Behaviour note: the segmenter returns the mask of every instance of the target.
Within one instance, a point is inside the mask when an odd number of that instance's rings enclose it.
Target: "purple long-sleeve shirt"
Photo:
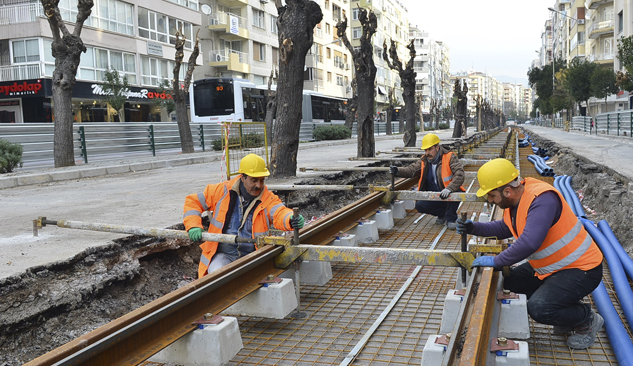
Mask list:
[[[536,197],[532,202],[528,211],[525,228],[523,232],[510,247],[503,251],[498,255],[494,257],[495,267],[509,266],[526,258],[538,250],[547,235],[549,230],[560,218],[562,211],[562,202],[556,193],[552,191],[547,191]],[[512,237],[512,232],[502,219],[495,221],[483,223],[475,222],[471,234],[484,237],[496,237],[499,239],[504,239]],[[517,207],[513,207],[511,213],[515,217]]]

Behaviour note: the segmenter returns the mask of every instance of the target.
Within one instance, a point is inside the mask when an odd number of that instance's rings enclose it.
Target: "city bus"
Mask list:
[[[237,78],[219,78],[207,78],[194,81],[190,87],[191,122],[195,123],[216,122],[238,122],[265,121],[266,111],[266,95],[267,85],[256,85],[248,80]],[[344,123],[347,108],[345,99],[326,96],[322,93],[304,90],[302,105],[302,122],[323,122]]]

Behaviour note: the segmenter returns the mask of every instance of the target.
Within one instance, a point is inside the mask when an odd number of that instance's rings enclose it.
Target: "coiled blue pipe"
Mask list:
[[[539,174],[543,175],[544,176],[554,176],[554,172],[553,169],[548,166],[540,156],[536,155],[528,155],[527,159],[534,164],[535,168]]]
[[[605,258],[606,258],[620,304],[623,304],[622,309],[630,328],[633,324],[633,300],[633,292],[630,287],[619,258],[614,249],[608,240],[598,228],[597,229],[592,221],[585,219],[581,219],[585,228],[593,238],[600,248]]]
[[[602,281],[597,288],[592,293],[593,299],[600,314],[605,320],[605,326],[609,340],[619,365],[624,366],[633,366],[633,345],[624,326],[620,320],[620,318],[614,307]]]
[[[564,178],[567,176],[556,176],[558,177],[554,180],[558,179],[558,184],[559,190],[563,195],[565,200],[573,211],[574,215],[578,217],[577,213],[573,204],[572,205],[572,200],[573,200],[567,187],[564,183]]]
[[[572,206],[573,210],[577,217],[586,218],[585,214],[584,209],[571,185],[571,176],[564,176],[562,183],[566,188],[572,201],[567,202]]]
[[[633,280],[633,259],[627,254],[611,229],[607,221],[601,220],[598,224],[599,228],[603,234],[608,240],[616,252],[625,271],[629,278]]]

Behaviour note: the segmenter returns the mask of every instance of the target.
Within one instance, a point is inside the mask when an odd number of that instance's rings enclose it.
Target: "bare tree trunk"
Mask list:
[[[93,0],[78,0],[78,12],[75,23],[73,33],[69,32],[61,16],[58,5],[59,0],[41,0],[43,8],[53,35],[52,50],[52,55],[55,59],[55,68],[52,81],[52,93],[55,117],[54,138],[54,161],[55,167],[75,166],[73,136],[72,93],[76,80],[76,74],[82,53],[87,51],[80,37],[84,21],[90,16],[93,5]]]
[[[323,16],[321,9],[317,3],[307,0],[286,0],[286,5],[282,5],[282,0],[275,0],[276,5],[279,16],[277,20],[279,45],[279,74],[277,92],[277,105],[276,122],[274,126],[272,149],[271,172],[273,177],[287,177],[296,175],[298,146],[299,142],[300,125],[302,118],[303,77],[306,55],[313,43],[313,28],[322,20]]]
[[[415,129],[416,125],[415,110],[415,82],[416,73],[413,69],[413,64],[416,53],[413,41],[412,39],[407,47],[409,50],[410,58],[405,68],[397,55],[396,43],[392,40],[388,53],[386,40],[383,45],[383,58],[391,69],[398,71],[403,89],[403,97],[405,105],[406,119],[406,129],[403,138],[405,147],[414,147],[416,144],[416,133]]]
[[[266,136],[268,144],[272,143],[273,129],[274,125],[274,121],[276,114],[277,110],[277,106],[276,91],[272,91],[272,85],[273,79],[277,79],[276,70],[271,70],[270,77],[268,83],[268,88],[266,94],[267,98],[266,103],[266,114],[265,118],[266,132],[267,130]]]
[[[199,53],[199,40],[197,34],[195,45],[189,60],[187,73],[183,82],[184,84],[181,89],[179,78],[180,70],[184,54],[184,46],[186,39],[181,31],[177,31],[176,36],[175,49],[176,47],[175,62],[173,73],[173,78],[172,93],[176,108],[177,121],[181,143],[181,149],[182,153],[194,153],[193,141],[186,104],[189,87],[194,69],[196,60]]]
[[[352,89],[352,97],[347,99],[347,109],[345,119],[345,128],[346,126],[351,132],[353,128],[353,124],[356,119],[356,115],[358,110],[358,99],[357,92],[356,79],[353,79],[351,83]]]
[[[345,45],[352,55],[354,63],[358,102],[357,143],[357,157],[375,157],[375,149],[374,124],[373,122],[375,90],[374,82],[377,69],[373,60],[373,45],[371,39],[377,28],[377,19],[374,13],[363,8],[359,8],[358,18],[362,26],[362,34],[360,40],[361,45],[359,49],[354,49],[348,39],[345,33],[347,28],[347,20],[346,16],[336,25],[338,37],[343,41]]]

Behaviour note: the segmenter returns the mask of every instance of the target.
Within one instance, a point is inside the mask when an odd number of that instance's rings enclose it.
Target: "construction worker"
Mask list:
[[[501,239],[513,237],[517,240],[497,256],[481,256],[475,259],[473,266],[501,268],[527,259],[527,261],[512,269],[509,276],[504,279],[504,288],[516,293],[524,293],[529,300],[527,304],[529,315],[539,323],[553,325],[555,333],[574,333],[567,338],[568,346],[575,349],[587,349],[594,343],[597,333],[604,323],[604,319],[581,300],[598,286],[602,278],[602,253],[564,199],[561,193],[548,183],[532,178],[521,179],[518,171],[511,162],[505,159],[494,159],[483,165],[477,173],[480,188],[476,195],[480,197],[487,195],[487,200],[504,210],[503,220],[488,222],[477,222],[457,220],[457,232]]]
[[[390,166],[390,173],[396,177],[414,178],[419,177],[418,190],[440,192],[440,198],[445,199],[453,192],[459,191],[464,192],[465,190],[462,185],[465,177],[463,167],[457,155],[440,145],[440,139],[436,134],[430,133],[423,136],[421,149],[425,152],[420,161],[416,161],[408,166],[399,168],[395,166]],[[436,216],[436,224],[442,224],[447,223],[448,229],[455,229],[459,202],[423,201],[417,201],[415,206],[418,212]]]
[[[201,214],[205,211],[209,211],[209,233],[238,235],[239,237],[254,238],[267,233],[271,225],[276,229],[289,231],[295,228],[299,229],[304,226],[304,219],[301,215],[293,216],[293,211],[283,205],[279,197],[269,191],[264,183],[265,177],[270,175],[264,160],[260,156],[253,154],[248,154],[240,162],[239,171],[240,175],[226,182],[208,185],[203,192],[189,195],[185,198],[183,223],[192,241],[201,241],[203,229]],[[198,272],[200,278],[256,250],[255,244],[247,243],[222,243],[206,241],[200,245],[202,252]]]

